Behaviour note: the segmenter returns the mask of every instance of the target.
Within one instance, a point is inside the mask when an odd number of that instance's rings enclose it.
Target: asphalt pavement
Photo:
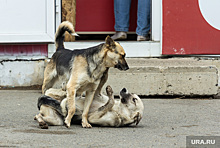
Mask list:
[[[41,95],[39,90],[0,90],[0,147],[52,147],[95,148],[105,147],[114,148],[122,148],[137,147],[135,148],[158,147],[168,148],[177,147],[186,147],[186,136],[220,136],[220,127],[219,129],[220,121],[220,100],[207,98],[194,99],[166,98],[142,98],[145,107],[143,119],[141,121],[138,126],[132,126],[119,128],[109,127],[94,127],[90,129],[81,128],[81,125],[73,125],[68,129],[64,126],[50,126],[49,129],[40,129],[37,122],[34,120],[34,116],[38,113],[37,104],[37,98]]]

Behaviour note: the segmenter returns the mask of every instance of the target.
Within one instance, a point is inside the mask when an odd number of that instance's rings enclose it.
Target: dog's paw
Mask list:
[[[140,113],[138,111],[134,117],[133,116],[134,122],[134,124],[135,122],[137,126],[139,123],[142,118]]]
[[[111,86],[108,85],[106,88],[106,92],[108,96],[112,96],[113,95],[113,91],[111,87]]]
[[[70,126],[70,122],[67,122],[65,119],[64,124],[66,128],[69,128]]]
[[[85,128],[92,128],[92,126],[88,123],[83,123],[82,121],[82,127]]]
[[[44,122],[39,122],[39,125],[41,129],[48,129],[48,124]]]

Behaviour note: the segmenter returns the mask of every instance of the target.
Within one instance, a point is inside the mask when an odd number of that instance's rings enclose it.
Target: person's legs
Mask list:
[[[137,35],[146,37],[148,34],[150,30],[150,21],[151,17],[150,19],[151,7],[151,0],[138,0],[138,4],[137,21],[137,26],[136,31]]]
[[[128,32],[129,26],[129,20],[130,10],[131,0],[114,0],[114,7],[115,23],[115,31],[119,31]]]
[[[129,28],[129,22],[130,10],[131,0],[114,0],[114,8],[115,22],[115,26],[114,26],[116,33],[111,37],[113,40],[122,39],[126,39],[127,37],[127,33],[125,32],[128,32]]]

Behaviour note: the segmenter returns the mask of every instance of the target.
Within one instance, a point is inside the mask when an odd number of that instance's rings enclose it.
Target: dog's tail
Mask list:
[[[65,21],[61,23],[58,28],[55,35],[55,40],[56,50],[58,50],[64,48],[63,41],[64,43],[65,31],[66,31],[70,33],[70,34],[74,36],[78,36],[75,31],[73,26],[72,23],[69,22],[69,21]]]
[[[60,102],[48,96],[44,95],[40,97],[39,96],[37,105],[39,110],[40,110],[41,105],[45,105],[49,106],[54,109],[61,115],[63,116],[62,110],[60,104]]]

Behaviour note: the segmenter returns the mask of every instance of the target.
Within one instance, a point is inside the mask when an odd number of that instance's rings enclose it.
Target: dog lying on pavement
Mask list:
[[[88,121],[92,124],[103,126],[111,126],[115,127],[126,126],[135,123],[137,126],[142,118],[144,108],[143,103],[140,98],[136,94],[130,93],[124,88],[120,91],[120,100],[114,100],[113,91],[111,87],[107,85],[106,90],[107,95],[100,95],[95,97],[90,108],[88,116]],[[35,116],[35,120],[39,121],[39,126],[42,128],[48,128],[48,125],[64,125],[64,120],[66,116],[68,111],[67,104],[67,98],[63,99],[60,104],[59,99],[65,97],[65,92],[60,90],[54,89],[49,89],[44,96],[39,97],[38,104],[39,114]],[[84,106],[85,98],[83,97],[76,97],[76,112],[72,118],[72,122],[76,122],[81,120],[82,115]],[[54,95],[59,100],[53,99]]]
[[[84,92],[86,92],[85,102],[84,104],[82,116],[82,127],[91,127],[88,121],[88,117],[89,109],[95,96],[99,95],[101,90],[103,86],[107,80],[108,74],[108,68],[113,67],[117,68],[120,70],[125,70],[129,69],[129,68],[125,59],[125,51],[119,43],[113,41],[109,36],[105,38],[105,43],[100,44],[100,45],[81,50],[71,50],[65,49],[63,44],[65,31],[66,31],[73,35],[76,35],[75,31],[71,23],[66,21],[66,22],[61,23],[56,32],[55,38],[56,50],[47,66],[46,67],[44,73],[44,79],[42,89],[43,94],[50,88],[51,88],[58,79],[63,81],[63,89],[67,89],[67,104],[68,112],[64,122],[66,127],[70,127],[70,123],[72,118],[75,113],[76,106],[75,103],[76,97],[81,95]]]

